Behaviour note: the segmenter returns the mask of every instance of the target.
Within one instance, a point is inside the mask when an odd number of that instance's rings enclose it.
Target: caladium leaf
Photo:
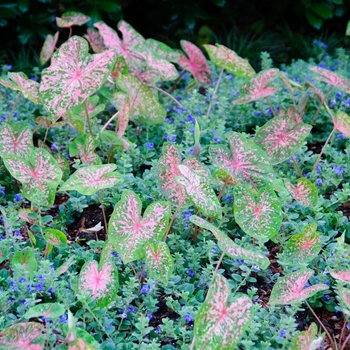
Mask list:
[[[16,155],[7,155],[3,158],[5,166],[14,178],[21,182],[23,187],[22,190],[24,197],[39,205],[47,205],[51,206],[54,202],[56,189],[62,177],[62,172],[57,162],[50,153],[42,149],[38,148],[32,150],[26,158],[23,158]]]
[[[73,263],[76,257],[72,256],[70,258],[55,270],[55,273],[57,277],[67,272],[69,268]]]
[[[40,85],[39,94],[43,101],[45,107],[54,117],[60,117],[64,115],[66,111],[77,105],[81,104],[101,87],[110,74],[112,68],[115,61],[115,56],[113,50],[107,50],[102,53],[90,55],[88,52],[88,44],[86,40],[77,36],[73,36],[58,49],[53,55],[51,59],[51,65],[42,71],[42,80]]]
[[[224,184],[229,176],[225,170],[220,169],[216,171],[215,171],[213,175],[212,176],[212,180],[216,183]],[[230,177],[228,180],[227,185],[234,186],[238,184],[238,182],[237,180]]]
[[[56,159],[59,166],[62,172],[62,180],[65,181],[67,180],[70,174],[70,168],[69,164],[67,160],[62,154],[58,153],[56,156]]]
[[[23,269],[27,272],[29,277],[32,278],[34,274],[34,273],[37,269],[37,262],[34,254],[32,250],[27,250],[24,252],[18,251],[14,253],[14,254],[11,261],[12,267],[14,267],[14,265],[22,265]]]
[[[0,348],[6,350],[4,349],[13,350],[44,350],[45,337],[41,337],[44,327],[45,326],[41,324],[36,322],[20,322],[9,327],[4,330],[0,333]]]
[[[145,248],[145,252],[146,254],[145,258],[146,264],[146,269],[148,277],[157,282],[161,282],[166,286],[173,272],[174,268],[174,262],[167,245],[165,242],[157,242],[155,243],[148,243]]]
[[[46,229],[44,234],[44,238],[47,244],[50,244],[58,248],[63,248],[67,246],[67,237],[62,231],[54,229],[48,228],[50,229]]]
[[[75,190],[84,195],[92,195],[98,191],[102,189],[113,187],[115,184],[121,180],[122,176],[118,173],[114,171],[117,167],[115,164],[107,164],[105,165],[98,165],[81,168],[76,171],[71,176],[61,187],[58,191],[68,191]]]
[[[290,237],[284,249],[285,262],[291,265],[297,265],[301,263],[307,263],[317,257],[319,253],[322,248],[322,243],[320,233],[316,231],[317,227],[315,224],[309,224],[304,228],[300,234],[296,234]]]
[[[89,97],[86,102],[87,106],[87,110],[90,118],[93,118],[105,109],[105,105],[103,104],[98,104],[99,100],[99,96],[95,95],[90,97]],[[72,118],[80,120],[84,122],[86,117],[86,113],[84,104],[82,104],[72,108],[71,111]]]
[[[202,83],[207,85],[211,85],[211,71],[205,57],[199,48],[190,42],[185,40],[181,40],[181,46],[187,55],[188,59],[185,55],[181,55],[178,60],[178,64],[185,70],[189,71],[199,83]]]
[[[242,337],[245,330],[253,319],[253,302],[246,296],[236,296],[229,304],[229,299],[230,291],[227,279],[217,274],[209,290],[207,299],[199,309],[194,322],[194,331],[196,348],[204,350],[228,350],[234,348],[237,343]]]
[[[325,82],[338,88],[343,89],[346,93],[350,94],[350,80],[336,73],[330,71],[320,67],[314,66],[310,68],[309,69],[319,74],[316,78],[317,80]]]
[[[255,136],[255,142],[264,149],[271,160],[272,164],[280,163],[293,156],[297,150],[301,147],[304,141],[309,134],[312,126],[302,123],[294,125],[292,118],[286,117],[276,117],[269,121],[259,129]]]
[[[120,139],[124,136],[126,130],[129,122],[130,116],[130,105],[129,98],[126,98],[124,102],[122,104],[119,110],[118,115],[118,121],[117,134]]]
[[[61,18],[57,17],[56,18],[56,22],[58,27],[63,28],[69,28],[75,25],[80,26],[86,24],[90,19],[91,18],[79,12],[72,11],[68,11],[68,12],[63,13]]]
[[[260,188],[258,193],[246,186],[238,184],[234,189],[234,216],[237,223],[245,233],[257,239],[261,243],[266,242],[278,233],[283,219],[280,201],[271,186]]]
[[[260,186],[273,183],[274,176],[272,167],[265,152],[258,146],[254,142],[235,132],[228,132],[227,137],[230,144],[231,152],[227,147],[220,145],[211,145],[209,148],[209,152],[213,162],[220,168],[228,173],[229,175],[243,183],[252,185]]]
[[[242,86],[241,93],[242,97],[238,98],[239,99],[233,101],[233,105],[245,104],[249,102],[257,100],[262,98],[267,97],[275,93],[279,87],[269,86],[268,85],[271,81],[277,77],[279,70],[277,69],[270,69],[259,72],[256,76],[251,78],[248,84]]]
[[[99,135],[102,141],[106,142],[108,146],[112,146],[113,145],[118,146],[122,146],[123,144],[123,140],[118,137],[115,133],[115,131],[109,130],[103,130]]]
[[[338,297],[342,308],[342,312],[348,317],[350,316],[350,290],[342,285],[341,283],[338,283],[337,286]]]
[[[27,75],[21,72],[19,73],[13,73],[9,72],[8,75],[9,79],[7,78],[0,78],[0,84],[5,86],[14,90],[20,91],[23,95],[25,97],[34,103],[38,104],[42,104],[41,98],[39,96],[39,83],[30,79],[28,79]]]
[[[341,270],[337,271],[330,269],[329,270],[329,271],[332,277],[336,279],[347,283],[350,284],[350,271],[348,270]]]
[[[144,43],[143,47],[147,47],[148,48],[155,53],[161,58],[174,63],[178,63],[179,58],[181,55],[181,51],[172,49],[167,45],[154,39],[147,39]]]
[[[75,138],[73,142],[69,144],[69,153],[71,157],[77,156],[81,159],[82,163],[92,166],[95,165],[99,165],[103,163],[101,159],[95,152],[95,148],[99,145],[99,141],[97,140],[89,134],[85,134]]]
[[[124,263],[127,263],[141,258],[145,256],[145,244],[149,242],[155,242],[161,240],[166,231],[171,211],[171,205],[167,202],[156,202],[151,204],[145,211],[143,217],[141,215],[142,203],[139,197],[133,191],[125,191],[122,195],[121,200],[116,204],[112,215],[109,222],[108,236]]]
[[[295,186],[288,182],[287,181],[286,186],[288,190],[291,194],[293,198],[301,204],[305,206],[311,207],[315,207],[317,205],[318,199],[318,192],[314,184],[309,181],[309,180],[305,178],[300,178]]]
[[[94,298],[98,304],[101,309],[106,306],[115,298],[118,288],[118,276],[117,271],[112,262],[107,261],[100,267],[97,262],[93,260],[88,262],[83,266],[79,276],[79,289],[84,292],[88,293],[90,297]]]
[[[216,195],[211,186],[211,183],[208,178],[202,175],[197,173],[185,165],[177,165],[180,175],[174,178],[176,182],[183,187],[189,197],[200,212],[209,217],[217,218],[221,218],[222,214],[222,209],[219,201]]]
[[[62,305],[58,303],[43,303],[34,306],[29,309],[23,316],[23,317],[28,319],[36,317],[41,317],[43,316],[48,319],[56,319],[63,315],[65,311],[65,307]]]
[[[313,270],[308,269],[304,269],[298,271],[279,278],[275,284],[272,290],[269,302],[269,304],[273,305],[280,304],[292,304],[299,303],[305,300],[318,292],[329,288],[324,284],[317,284],[307,288],[304,288],[308,280],[313,274]]]
[[[3,122],[0,131],[0,156],[10,155],[10,154],[25,158],[34,149],[32,132],[30,129],[26,128],[17,129],[12,127],[9,123]]]
[[[337,111],[334,115],[334,121],[333,119],[334,126],[337,130],[344,134],[346,137],[350,138],[350,117],[346,113],[339,111]]]
[[[114,93],[111,102],[117,109],[120,109],[122,105],[126,100],[128,98],[130,102],[130,119],[136,123],[141,124],[161,124],[165,119],[166,115],[166,111],[159,101],[154,93],[144,85],[135,77],[131,75],[119,75],[116,80],[117,84],[121,90]]]
[[[312,323],[309,327],[307,331],[300,332],[300,333],[295,336],[292,340],[292,345],[291,350],[315,350],[319,348],[323,341],[323,337],[317,337],[318,333],[318,329],[316,324]]]
[[[247,78],[253,77],[256,73],[252,67],[247,60],[242,58],[233,51],[226,47],[222,45],[216,44],[216,46],[207,44],[203,47],[207,50],[211,61],[217,66],[224,69],[233,74],[240,77]]]
[[[87,29],[87,34],[84,35],[84,38],[88,40],[92,49],[95,53],[99,53],[103,52],[106,48],[102,37],[97,30],[90,28]]]
[[[74,342],[68,345],[68,350],[100,350],[101,348],[98,342],[86,331],[82,329],[76,328],[75,330],[77,338]]]
[[[106,262],[113,262],[114,260],[112,253],[114,250],[114,248],[110,240],[106,240],[104,244],[102,249],[100,257],[99,265],[100,269]]]
[[[57,31],[54,36],[53,36],[49,34],[46,38],[40,53],[40,61],[41,65],[43,65],[47,62],[48,62],[52,55],[54,51],[55,50],[59,35],[59,31]]]

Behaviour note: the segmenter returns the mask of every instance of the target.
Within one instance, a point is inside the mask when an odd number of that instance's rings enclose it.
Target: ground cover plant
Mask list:
[[[4,65],[1,79],[0,188],[0,289],[0,349],[314,349],[319,348],[346,349],[350,343],[348,320],[350,314],[349,183],[350,119],[347,113],[350,107],[349,55],[339,48],[335,57],[330,57],[323,46],[316,59],[295,62],[290,66],[274,68],[268,54],[261,53],[262,71],[256,72],[247,61],[223,45],[204,45],[209,61],[198,47],[187,41],[181,41],[182,52],[152,39],[146,39],[123,20],[116,30],[99,21],[84,37],[72,36],[72,26],[85,24],[89,19],[81,13],[66,13],[56,24],[67,29],[67,40],[57,48],[58,34],[47,37],[40,57],[47,67],[29,77]]]

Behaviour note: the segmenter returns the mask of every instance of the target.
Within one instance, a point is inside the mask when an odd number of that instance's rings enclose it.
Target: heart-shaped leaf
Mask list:
[[[30,129],[26,128],[17,129],[12,127],[9,123],[3,122],[2,125],[3,125],[0,131],[0,156],[8,155],[13,154],[11,155],[16,155],[23,158],[28,156],[28,154],[34,149],[32,132]]]
[[[56,159],[59,166],[62,172],[62,180],[65,181],[67,180],[70,174],[70,168],[69,164],[67,160],[62,154],[58,153],[56,156]]]
[[[272,164],[280,163],[294,155],[297,150],[301,147],[305,139],[309,134],[312,126],[302,123],[294,125],[292,118],[280,117],[276,117],[269,121],[259,129],[255,136],[255,142],[264,149],[267,154],[270,158]]]
[[[104,44],[103,38],[97,30],[90,28],[87,29],[87,34],[84,35],[84,38],[89,42],[92,49],[95,53],[100,53],[106,50],[106,46]]]
[[[27,250],[24,252],[18,251],[14,253],[14,254],[11,261],[12,267],[14,267],[14,265],[22,265],[23,269],[28,273],[29,278],[33,277],[34,273],[37,269],[37,262],[34,254],[32,250]]]
[[[176,182],[183,187],[189,197],[192,201],[196,207],[201,212],[206,216],[220,219],[222,215],[222,209],[219,201],[216,195],[211,186],[211,183],[208,178],[197,173],[185,165],[177,165],[180,175],[175,178]]]
[[[216,275],[212,285],[209,290],[207,299],[199,309],[194,322],[194,331],[196,348],[204,350],[227,350],[235,348],[235,344],[241,339],[245,330],[253,319],[253,302],[246,296],[237,296],[229,303],[230,290],[227,280],[220,275]]]
[[[75,190],[84,195],[92,195],[101,189],[113,187],[115,184],[121,180],[122,176],[118,173],[114,171],[117,167],[115,164],[107,164],[105,165],[98,165],[81,168],[79,169],[61,186],[60,191],[68,191]]]
[[[319,74],[316,78],[317,80],[325,82],[338,88],[343,89],[346,93],[350,94],[350,80],[336,73],[330,71],[320,67],[314,66],[310,68],[309,69]]]
[[[43,65],[47,62],[48,62],[52,55],[54,51],[55,50],[59,35],[59,31],[57,31],[54,36],[53,36],[49,34],[46,38],[40,53],[40,61],[41,65]]]
[[[334,115],[334,121],[333,119],[334,126],[337,130],[344,134],[346,137],[350,138],[350,118],[346,113],[339,111],[337,111]]]
[[[207,50],[211,61],[217,66],[224,69],[233,74],[240,77],[247,78],[253,77],[256,73],[247,60],[242,58],[233,51],[226,47],[222,45],[216,44],[216,46],[207,44],[203,47]]]
[[[130,103],[128,98],[126,98],[126,99],[122,104],[118,112],[118,121],[117,134],[120,139],[124,136],[126,130],[129,122],[130,116]]]
[[[310,326],[309,326],[308,330],[301,332],[295,336],[292,340],[292,345],[291,350],[310,350],[315,349],[315,350],[319,348],[323,341],[323,337],[317,337],[318,333],[318,329],[316,324],[312,322]]]
[[[279,278],[273,288],[270,297],[269,304],[273,305],[280,304],[292,304],[299,303],[305,300],[320,291],[324,290],[329,288],[324,284],[319,284],[306,288],[304,288],[308,280],[313,274],[313,270],[308,269],[304,269],[298,271]]]
[[[147,39],[142,47],[146,47],[156,54],[161,58],[162,58],[170,62],[177,63],[178,63],[179,58],[181,55],[181,51],[172,49],[167,45],[154,39]]]
[[[318,199],[318,192],[314,184],[309,181],[309,180],[305,178],[300,178],[295,186],[288,182],[287,181],[286,186],[288,190],[291,194],[293,198],[301,204],[305,206],[311,207],[315,207],[317,205]]]
[[[199,83],[210,85],[211,83],[211,71],[205,57],[199,48],[190,42],[185,40],[181,40],[181,46],[187,55],[188,59],[185,55],[181,55],[178,60],[178,64],[185,70],[189,71]]]
[[[99,145],[99,141],[97,140],[89,134],[86,134],[79,136],[72,141],[69,145],[69,153],[72,158],[77,156],[81,159],[82,163],[90,166],[103,164],[101,159],[95,152],[95,148]]]
[[[44,348],[45,338],[41,337],[44,327],[45,326],[41,324],[36,322],[20,322],[9,327],[3,330],[0,334],[0,348],[6,350],[4,349],[13,350],[22,350],[26,349],[31,350],[43,350]]]
[[[41,98],[39,96],[39,83],[30,79],[28,79],[27,75],[21,72],[19,73],[13,73],[9,72],[8,75],[9,79],[7,78],[0,78],[0,84],[12,89],[20,91],[23,95],[25,97],[34,103],[38,104],[42,104]]]
[[[5,166],[14,178],[21,182],[23,187],[22,190],[25,197],[31,201],[39,205],[47,205],[51,206],[54,202],[56,189],[62,177],[62,172],[57,162],[50,153],[40,148],[32,149],[26,159],[15,155],[7,155],[3,158]]]
[[[229,175],[243,183],[255,186],[261,186],[267,184],[272,184],[274,179],[274,175],[272,167],[265,152],[258,146],[254,142],[235,132],[228,132],[227,137],[230,144],[231,152],[227,147],[220,145],[211,145],[209,148],[209,153],[214,163],[220,168],[228,173]]]
[[[116,204],[108,226],[108,236],[124,263],[126,263],[145,257],[145,244],[149,242],[156,242],[161,240],[166,231],[171,211],[171,205],[167,202],[156,202],[151,204],[145,211],[143,217],[141,215],[142,203],[139,197],[133,191],[125,191],[122,195],[121,200]]]
[[[350,284],[350,273],[349,269],[348,271],[341,270],[337,271],[330,269],[329,270],[329,271],[332,277],[343,282]]]
[[[53,55],[51,59],[51,65],[42,71],[42,80],[40,85],[39,94],[43,101],[45,108],[57,119],[65,114],[65,112],[73,107],[83,103],[86,99],[98,90],[109,76],[115,60],[114,52],[111,50],[104,51],[103,53],[90,55],[88,52],[88,44],[86,40],[77,36],[73,36],[58,49]]]
[[[70,11],[66,11],[68,12],[63,13],[61,18],[57,17],[56,18],[56,22],[58,27],[63,28],[69,28],[75,25],[80,26],[86,24],[90,19],[91,18],[79,12]]]
[[[34,306],[29,309],[23,316],[23,317],[28,319],[36,317],[41,317],[43,316],[48,319],[56,319],[63,315],[65,311],[65,307],[62,305],[58,303],[43,303]]]
[[[48,228],[50,229],[46,229],[44,234],[44,238],[48,245],[49,244],[50,244],[58,248],[63,248],[67,246],[67,236],[61,231],[54,229]]]
[[[74,342],[68,345],[68,350],[100,350],[101,348],[98,342],[86,331],[82,329],[76,328],[75,330],[77,338]]]
[[[255,77],[251,78],[248,84],[242,86],[241,93],[242,97],[238,98],[239,99],[233,101],[233,105],[245,104],[249,102],[257,100],[262,98],[267,97],[275,93],[278,89],[278,87],[268,86],[271,81],[277,77],[279,70],[277,69],[270,69],[259,72]]]
[[[148,243],[145,248],[145,252],[146,254],[145,258],[146,264],[146,270],[149,278],[158,282],[162,282],[166,286],[173,272],[174,268],[174,262],[167,245],[165,242],[157,242],[155,243]]]
[[[99,266],[97,262],[93,260],[86,263],[83,266],[79,276],[79,289],[84,292],[88,293],[90,297],[94,298],[100,307],[102,308],[106,306],[115,298],[118,288],[118,276],[117,271],[112,262],[108,261],[101,266]]]
[[[246,186],[238,184],[234,189],[234,216],[237,223],[245,233],[257,239],[259,243],[264,243],[276,235],[279,231],[283,218],[280,202],[272,187],[268,186],[261,188],[258,193]]]

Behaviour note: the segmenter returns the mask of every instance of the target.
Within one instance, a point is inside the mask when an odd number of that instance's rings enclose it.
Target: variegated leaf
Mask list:
[[[103,53],[90,55],[88,52],[88,44],[86,40],[77,36],[73,36],[58,49],[53,55],[51,59],[51,65],[42,71],[42,80],[40,85],[39,94],[43,101],[45,108],[53,115],[60,117],[64,115],[67,110],[82,103],[100,88],[108,77],[115,61],[115,56],[112,50],[103,51]]]
[[[7,350],[44,350],[45,337],[41,337],[44,327],[45,326],[41,324],[36,322],[20,322],[9,327],[4,330],[0,333],[0,349]]]
[[[338,88],[343,89],[346,93],[350,94],[350,80],[336,73],[330,71],[320,67],[314,66],[309,69],[319,74],[316,78],[318,80],[325,82]]]
[[[183,187],[187,194],[194,204],[198,210],[207,216],[220,219],[222,215],[222,209],[219,201],[212,187],[208,177],[204,176],[189,168],[187,165],[177,165],[180,175],[174,178],[176,182]]]
[[[58,27],[63,28],[68,28],[74,26],[74,25],[81,26],[87,23],[90,19],[91,18],[79,12],[69,11],[64,13],[63,14],[61,18],[57,17],[56,18],[56,22]]]
[[[318,199],[318,192],[314,184],[309,181],[309,180],[305,178],[300,178],[295,186],[288,182],[287,181],[286,186],[288,190],[291,194],[293,198],[301,204],[305,206],[314,207],[317,205]]]
[[[224,184],[227,180],[227,179],[230,175],[225,171],[221,169],[220,169],[216,171],[215,172],[212,176],[212,181],[214,181],[216,183]],[[238,182],[237,180],[230,177],[230,178],[227,183],[227,185],[234,186],[238,184]]]
[[[22,189],[24,197],[38,205],[47,205],[51,206],[54,202],[56,189],[62,177],[62,172],[57,162],[50,153],[40,148],[32,149],[27,158],[23,158],[16,155],[7,155],[3,158],[5,166],[14,178],[21,182],[23,187]]]
[[[95,153],[95,149],[99,143],[96,139],[89,134],[84,134],[74,139],[74,141],[69,144],[69,153],[72,158],[77,156],[81,159],[82,163],[90,166],[103,164],[101,158]]]
[[[113,94],[111,102],[117,109],[120,109],[122,105],[126,100],[128,98],[130,102],[130,119],[136,123],[141,124],[161,124],[165,119],[166,115],[166,111],[159,101],[154,93],[139,81],[136,77],[129,75],[119,75],[116,80],[117,84],[121,90]]]
[[[37,271],[37,262],[34,254],[32,250],[29,249],[23,252],[21,251],[16,251],[13,256],[11,262],[12,268],[14,268],[14,265],[22,265],[23,270],[26,272],[31,279],[34,275],[35,271]]]
[[[330,269],[329,270],[329,271],[332,277],[343,282],[350,284],[350,271],[348,270],[341,270],[337,271]]]
[[[145,252],[146,254],[145,259],[146,265],[146,269],[148,277],[158,282],[162,282],[166,286],[173,272],[174,268],[174,261],[171,255],[168,247],[165,242],[157,242],[155,243],[148,243],[145,248]]]
[[[0,84],[12,89],[20,91],[23,95],[25,97],[34,103],[38,104],[42,104],[41,98],[39,96],[39,83],[30,79],[28,79],[27,75],[21,72],[19,73],[13,73],[9,72],[8,75],[9,79],[7,78],[0,78]]]
[[[270,263],[268,259],[264,256],[254,247],[250,247],[251,249],[247,249],[243,248],[235,243],[225,234],[216,227],[207,221],[195,215],[190,216],[190,221],[196,225],[207,230],[211,231],[217,239],[219,248],[229,256],[235,259],[242,259],[251,261],[254,264],[258,265],[260,268],[265,269],[269,266]]]
[[[120,139],[115,133],[115,131],[109,130],[103,130],[99,135],[102,141],[106,142],[108,146],[113,146],[111,145],[118,146],[122,146],[123,144],[123,139]]]
[[[290,304],[299,303],[305,300],[320,291],[328,289],[328,286],[324,284],[319,284],[306,288],[304,288],[308,280],[313,274],[313,270],[308,269],[304,269],[298,271],[279,278],[273,288],[270,297],[269,304],[273,305],[280,304]]]
[[[207,50],[211,61],[217,66],[224,69],[233,74],[240,77],[247,78],[253,77],[256,73],[252,67],[247,60],[242,58],[233,51],[226,47],[222,45],[216,44],[216,46],[207,44],[203,47]]]
[[[235,132],[228,132],[227,137],[230,144],[231,152],[227,147],[220,145],[210,145],[209,152],[213,162],[220,168],[228,173],[229,175],[245,184],[260,186],[267,184],[272,184],[274,179],[274,175],[272,167],[265,152],[258,146],[254,142]]]
[[[47,62],[48,62],[52,55],[54,51],[55,50],[59,35],[59,31],[57,31],[54,36],[53,36],[49,34],[46,38],[40,53],[40,61],[41,65],[43,65]]]
[[[283,219],[283,216],[279,199],[271,186],[267,186],[260,189],[258,193],[246,186],[238,184],[234,189],[234,216],[237,223],[245,233],[257,239],[261,243],[268,241],[278,233]]]
[[[154,39],[147,39],[144,43],[143,47],[147,47],[161,58],[162,58],[170,62],[177,63],[178,63],[179,58],[181,55],[181,51],[172,49],[167,45]]]
[[[301,123],[303,123],[302,113],[301,113],[293,107],[289,107],[287,111],[288,116],[290,117],[292,121],[292,126],[297,125]]]
[[[79,279],[79,290],[89,294],[89,296],[96,300],[100,308],[107,306],[115,298],[118,288],[118,277],[117,270],[114,265],[110,260],[106,262],[100,267],[96,261],[93,260],[85,263],[80,272]]]
[[[49,244],[50,244],[58,248],[63,248],[67,246],[67,237],[62,231],[54,229],[49,228],[48,230],[47,228],[44,234],[44,238],[48,245]]]
[[[124,136],[126,130],[129,122],[130,116],[130,105],[129,98],[126,98],[124,102],[122,104],[119,110],[118,115],[118,121],[117,134],[120,139]]]
[[[23,158],[27,157],[34,148],[32,131],[27,128],[22,129],[14,128],[9,124],[3,121],[2,126],[0,133],[0,154],[2,157],[6,155],[16,155]]]
[[[95,95],[90,97],[87,100],[87,111],[89,115],[90,119],[94,117],[100,113],[105,109],[105,105],[103,104],[98,104],[99,100],[99,96]],[[83,104],[76,106],[71,109],[72,118],[80,120],[84,122],[86,118],[86,113],[84,104]]]
[[[23,317],[28,319],[32,318],[36,318],[44,316],[47,319],[56,319],[63,315],[65,311],[65,307],[62,305],[58,303],[43,303],[34,306],[29,309],[23,316]]]
[[[264,149],[267,154],[270,158],[272,164],[280,163],[293,156],[297,150],[301,147],[304,141],[309,134],[312,126],[302,123],[294,125],[292,118],[286,117],[276,117],[269,121],[259,129],[255,136],[255,141],[260,147]]]
[[[68,178],[70,174],[70,168],[69,164],[67,160],[62,154],[58,153],[56,156],[56,159],[59,166],[62,172],[62,181],[66,181]]]
[[[156,202],[151,204],[145,211],[143,217],[141,215],[142,203],[139,197],[133,191],[125,191],[122,196],[120,201],[116,204],[112,215],[109,222],[108,236],[124,263],[127,263],[141,258],[145,256],[145,244],[149,242],[155,242],[161,240],[166,231],[171,211],[171,205],[167,202]]]
[[[334,115],[334,121],[333,119],[334,126],[337,130],[344,134],[346,137],[350,138],[350,119],[349,115],[343,112],[339,111],[337,111]]]
[[[188,58],[184,55],[181,55],[178,60],[178,64],[185,70],[189,71],[199,83],[210,85],[211,83],[211,71],[205,57],[199,48],[190,42],[185,40],[181,40],[181,44],[182,48],[185,52],[187,54]]]
[[[338,297],[342,308],[342,312],[348,317],[350,316],[350,289],[347,288],[342,285],[342,283],[338,283],[337,286]]]
[[[307,263],[317,257],[319,253],[322,248],[322,243],[320,233],[316,231],[317,227],[315,224],[309,224],[304,228],[300,234],[296,234],[290,237],[284,249],[285,262],[291,265],[296,266],[301,263]]]
[[[88,40],[92,49],[95,53],[99,53],[103,52],[106,48],[106,46],[104,44],[103,38],[97,30],[90,28],[87,29],[87,34],[84,35],[84,38]]]
[[[194,331],[196,348],[203,350],[226,350],[233,349],[243,335],[244,332],[252,320],[253,316],[253,302],[246,296],[236,296],[229,304],[229,298],[230,292],[228,283],[226,279],[220,275],[216,275],[212,285],[209,290],[207,299],[199,309],[194,322]]]
[[[241,97],[233,101],[233,105],[245,104],[249,102],[257,100],[262,98],[267,97],[275,93],[278,89],[278,87],[268,86],[269,83],[277,77],[279,70],[274,68],[272,69],[262,71],[255,76],[251,78],[248,84],[242,86]]]
[[[84,195],[92,195],[98,191],[102,189],[113,187],[117,182],[121,181],[122,177],[120,173],[113,171],[118,167],[114,164],[106,164],[104,165],[98,165],[81,168],[75,171],[67,181],[60,187],[59,191],[68,191],[75,190]]]
[[[83,329],[75,328],[76,334],[76,340],[72,343],[68,345],[68,350],[100,350],[101,348],[99,344],[88,332]]]
[[[318,329],[316,324],[312,322],[307,331],[300,332],[300,333],[295,336],[292,340],[292,345],[291,350],[310,350],[314,349],[315,350],[319,348],[322,343],[323,339],[322,337],[317,337],[318,333]]]
[[[110,240],[106,240],[103,246],[101,253],[99,262],[99,266],[100,268],[107,262],[113,262],[114,260],[112,253],[114,249],[114,248]]]

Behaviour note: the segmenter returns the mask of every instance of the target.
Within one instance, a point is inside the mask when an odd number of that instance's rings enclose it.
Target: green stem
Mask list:
[[[155,86],[151,86],[151,88],[153,88],[162,93],[168,97],[174,102],[181,108],[183,108],[182,104],[169,93]]]
[[[105,228],[105,235],[107,241],[108,229],[108,225],[106,217],[105,210],[103,203],[103,199],[100,193],[100,191],[97,192],[101,205],[101,206],[103,217]]]
[[[175,89],[178,83],[181,79],[185,73],[187,71],[183,70],[182,72],[176,80],[173,85],[169,91],[169,94],[173,94],[172,93]]]
[[[87,100],[84,101],[84,105],[86,120],[87,120],[89,129],[91,136],[93,136],[92,128],[90,119],[88,110],[87,101]]]
[[[108,126],[118,115],[119,111],[118,111],[108,120],[100,131],[99,133],[102,133]],[[98,137],[97,135],[96,139]]]
[[[211,111],[212,105],[212,99],[216,96],[220,82],[221,81],[224,69],[223,67],[220,72],[218,80],[215,87],[214,92],[209,104],[208,110],[206,116],[207,120],[208,119]]]
[[[173,215],[168,227],[168,228],[165,235],[164,236],[164,241],[165,243],[167,238],[173,223],[176,217],[176,216],[181,208],[183,203],[181,201],[178,206],[174,214]]]
[[[300,177],[303,177],[303,174],[297,162],[298,161],[296,161],[294,156],[292,156],[292,160],[295,167]]]
[[[236,288],[232,294],[232,295],[236,295],[235,294],[243,284],[246,280],[248,276],[250,276],[251,271],[252,273],[252,268],[250,268],[249,273],[249,275],[248,273]]]
[[[217,198],[218,198],[219,202],[220,201],[227,186],[231,178],[232,177],[228,176],[225,181],[223,186]]]
[[[14,113],[14,111],[19,100],[21,95],[21,92],[19,92],[14,103],[12,108],[10,112],[8,117],[8,121],[7,122],[9,123]]]
[[[316,119],[316,118],[318,115],[322,106],[325,102],[333,87],[332,85],[331,85],[326,94],[324,97],[325,98],[321,100],[317,110],[312,118],[310,122],[311,127],[312,126]]]
[[[331,132],[326,141],[316,161],[312,170],[312,171],[316,171],[315,170],[320,160],[322,155],[323,155],[325,148],[329,142],[331,138],[336,130],[337,129],[333,128],[332,132]]]
[[[274,117],[278,117],[277,116],[272,106],[268,97],[265,98],[273,115]]]

